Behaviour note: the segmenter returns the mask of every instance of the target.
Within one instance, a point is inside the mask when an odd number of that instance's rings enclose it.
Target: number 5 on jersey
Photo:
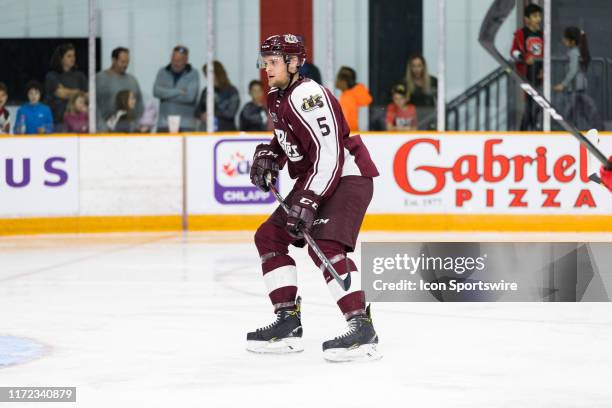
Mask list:
[[[316,119],[320,129],[322,133],[322,136],[326,136],[330,134],[331,132],[330,128],[329,127],[325,122],[325,121],[327,118],[323,116],[324,117],[319,117]]]

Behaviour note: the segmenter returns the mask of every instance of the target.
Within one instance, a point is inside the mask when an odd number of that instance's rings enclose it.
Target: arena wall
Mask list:
[[[256,228],[276,206],[273,198],[250,185],[248,174],[254,146],[269,139],[268,133],[218,133],[171,135],[61,135],[41,137],[0,137],[0,235],[33,233],[180,230],[185,222],[190,230],[247,230]],[[364,226],[364,230],[427,231],[612,231],[612,198],[607,190],[587,179],[599,167],[572,138],[562,133],[497,133],[493,132],[443,133],[414,132],[409,134],[367,133],[362,136],[382,174],[375,180],[375,193]],[[290,191],[292,181],[284,171],[278,185],[283,195]],[[612,151],[612,133],[601,136],[603,151]]]

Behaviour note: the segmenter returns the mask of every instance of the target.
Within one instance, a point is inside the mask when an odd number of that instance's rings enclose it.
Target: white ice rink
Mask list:
[[[612,308],[610,303],[551,304],[547,303],[379,303],[371,307],[384,358],[377,363],[329,364],[322,359],[321,342],[343,332],[345,324],[319,273],[303,250],[293,250],[298,266],[303,309],[305,352],[295,355],[275,356],[251,354],[244,350],[246,332],[273,321],[274,317],[263,284],[257,255],[249,233],[161,233],[153,234],[61,235],[0,238],[0,338],[26,338],[42,345],[42,356],[22,364],[0,367],[0,386],[77,386],[77,403],[58,406],[97,407],[280,407],[338,408],[343,407],[572,407],[612,407]],[[612,241],[611,234],[583,236],[449,235],[434,234],[400,235],[363,233],[363,241],[386,240],[585,240]],[[37,405],[0,403],[0,408],[14,406],[18,408]]]

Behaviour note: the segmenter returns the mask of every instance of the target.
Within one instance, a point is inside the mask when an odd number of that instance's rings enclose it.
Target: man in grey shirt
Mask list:
[[[125,90],[131,91],[136,99],[136,103],[135,114],[136,118],[141,118],[143,111],[143,97],[137,79],[132,75],[126,72],[129,65],[129,49],[122,47],[117,47],[112,52],[112,64],[110,68],[104,71],[100,72],[96,75],[96,98],[97,120],[97,127],[99,131],[106,131],[106,121],[116,110],[115,102],[116,96],[120,91]]]
[[[188,62],[189,51],[186,47],[178,45],[174,48],[172,54],[170,64],[159,69],[155,82],[154,81],[153,93],[155,97],[160,99],[160,107],[158,125],[158,131],[163,132],[168,132],[168,115],[176,115],[180,116],[180,131],[191,131],[195,130],[195,122],[194,111],[196,106],[199,89],[199,74]]]

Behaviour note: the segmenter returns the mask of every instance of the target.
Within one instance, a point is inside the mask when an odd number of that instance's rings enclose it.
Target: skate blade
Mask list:
[[[301,338],[297,337],[291,337],[289,338],[282,339],[275,341],[260,341],[248,340],[246,349],[251,352],[255,353],[270,354],[284,354],[295,353],[303,351],[304,349]]]
[[[377,344],[367,344],[351,349],[335,348],[337,349],[328,349],[323,352],[324,359],[330,362],[365,362],[378,360],[382,358],[382,354],[377,349]]]

